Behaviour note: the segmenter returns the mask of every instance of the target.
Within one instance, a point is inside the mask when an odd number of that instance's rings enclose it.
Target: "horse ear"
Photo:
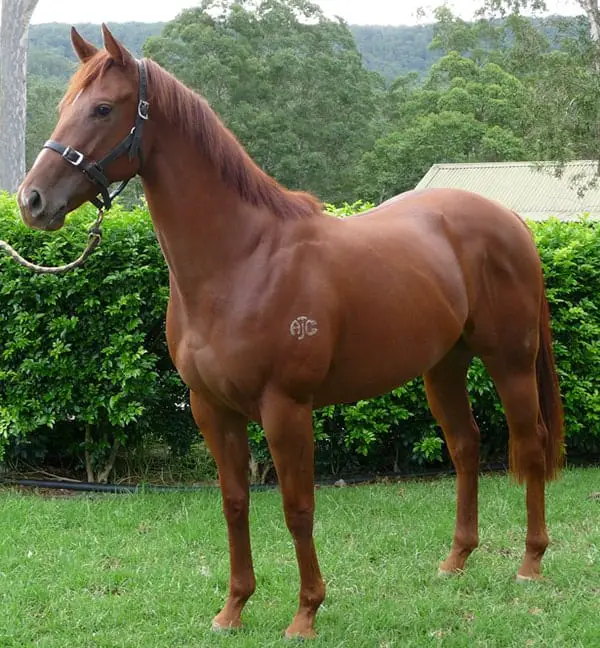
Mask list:
[[[133,56],[112,34],[104,22],[102,25],[102,30],[104,47],[108,52],[115,63],[125,68],[129,63],[134,63],[135,61]]]
[[[71,28],[71,41],[75,52],[81,62],[84,63],[94,56],[98,52],[98,48],[83,38],[77,31],[73,25]]]

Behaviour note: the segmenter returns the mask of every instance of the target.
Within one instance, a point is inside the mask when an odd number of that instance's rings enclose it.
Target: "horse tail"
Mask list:
[[[543,290],[541,304],[539,330],[539,348],[536,360],[536,371],[540,413],[540,417],[543,423],[541,427],[546,432],[545,447],[545,477],[547,481],[556,478],[562,465],[564,456],[564,415],[552,343],[549,306],[545,292]]]

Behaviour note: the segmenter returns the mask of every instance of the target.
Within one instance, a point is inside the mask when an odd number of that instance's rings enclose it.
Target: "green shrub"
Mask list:
[[[0,449],[12,438],[14,451],[23,453],[26,445],[53,428],[67,441],[66,449],[80,458],[87,455],[87,468],[102,476],[112,450],[150,432],[181,450],[190,444],[192,426],[188,412],[175,406],[188,398],[167,356],[163,322],[168,295],[167,272],[146,211],[139,209],[124,214],[117,206],[105,222],[103,243],[88,260],[84,267],[60,276],[33,274],[0,254]],[[20,221],[14,201],[5,194],[0,196],[0,231],[24,256],[52,266],[74,259],[85,245],[87,225],[94,220],[94,209],[85,207],[72,216],[63,231],[55,235],[28,230]]]
[[[145,209],[126,211],[116,205],[105,222],[104,242],[81,269],[58,277],[34,275],[0,255],[0,447],[43,460],[50,452],[61,452],[82,468],[85,455],[98,474],[116,443],[132,445],[154,439],[166,444],[173,453],[185,454],[197,435],[189,411],[187,393],[168,357],[163,328],[168,291],[167,270]],[[542,257],[552,315],[556,354],[566,411],[568,452],[572,455],[600,455],[600,224],[583,219],[573,224],[553,220],[531,224]],[[314,413],[317,469],[320,474],[405,470],[448,459],[442,437],[428,410],[422,382],[419,378],[380,397],[347,405],[328,406]],[[79,209],[60,233],[50,234],[30,231],[22,224],[13,198],[0,194],[0,235],[33,260],[52,265],[75,259],[85,244],[86,226],[95,218],[92,208]],[[469,385],[476,417],[482,430],[482,458],[490,462],[506,457],[506,425],[495,390],[480,361],[475,361],[469,372]],[[250,431],[254,477],[259,480],[268,475],[269,457],[261,428],[252,424]],[[368,208],[367,202],[327,208],[341,218]]]
[[[543,265],[551,311],[557,363],[565,408],[567,440],[573,454],[587,455],[600,453],[600,222],[585,218],[575,223],[562,223],[555,219],[534,225],[534,230]]]

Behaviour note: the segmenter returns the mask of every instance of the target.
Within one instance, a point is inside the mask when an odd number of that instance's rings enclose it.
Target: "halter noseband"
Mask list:
[[[130,161],[138,157],[142,160],[140,147],[144,123],[148,120],[149,112],[149,103],[147,99],[147,76],[144,62],[138,60],[139,86],[137,112],[134,125],[129,134],[99,162],[88,159],[84,154],[69,146],[65,146],[53,140],[46,141],[43,146],[56,152],[66,161],[80,170],[90,181],[98,186],[98,192],[102,197],[97,195],[89,201],[100,210],[107,210],[111,208],[112,202],[124,189],[131,178],[123,181],[113,192],[109,191],[110,184],[105,170],[108,165],[126,152]]]

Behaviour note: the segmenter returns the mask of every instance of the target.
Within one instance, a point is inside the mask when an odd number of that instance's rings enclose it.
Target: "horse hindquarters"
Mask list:
[[[510,468],[518,481],[525,481],[528,525],[525,558],[519,572],[520,578],[529,579],[539,577],[541,560],[548,543],[545,520],[545,481],[554,477],[559,468],[563,434],[562,408],[552,348],[548,307],[544,289],[541,262],[531,234],[519,217],[477,198],[468,217],[449,217],[456,253],[467,281],[469,298],[468,315],[461,342],[472,354],[482,359],[494,382],[505,410],[509,431]],[[475,471],[475,424],[469,420],[470,410],[464,391],[464,375],[454,369],[455,386],[449,378],[445,390],[456,394],[454,399],[446,397],[448,402],[441,414],[432,406],[432,410],[443,427],[458,476],[457,524],[453,552],[441,569],[459,569],[471,547],[476,544],[476,477],[466,475]],[[450,363],[448,355],[439,366]]]

